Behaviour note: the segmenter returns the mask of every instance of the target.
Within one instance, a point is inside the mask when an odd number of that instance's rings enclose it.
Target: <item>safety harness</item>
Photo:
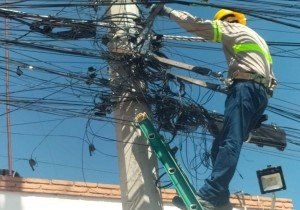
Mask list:
[[[254,82],[262,85],[266,88],[269,89],[270,81],[261,75],[257,74],[258,73],[246,72],[237,71],[232,74],[231,78],[233,81],[236,80],[249,80],[254,81]]]

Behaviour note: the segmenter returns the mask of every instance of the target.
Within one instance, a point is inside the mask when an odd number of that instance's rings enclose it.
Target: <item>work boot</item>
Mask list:
[[[219,209],[209,202],[205,200],[200,197],[197,197],[197,199],[201,205],[204,209],[205,210],[230,210],[228,209]],[[184,210],[188,210],[187,209],[181,197],[177,196],[173,197],[172,201],[173,205],[180,209]]]
[[[186,210],[186,207],[181,197],[177,196],[174,196],[172,200],[172,204],[178,208],[184,210]]]
[[[205,210],[219,210],[218,208],[208,201],[199,196],[198,195],[197,199],[201,205],[204,209]]]
[[[233,207],[232,206],[230,203],[225,203],[227,204],[224,204],[215,208],[215,210],[232,210]]]

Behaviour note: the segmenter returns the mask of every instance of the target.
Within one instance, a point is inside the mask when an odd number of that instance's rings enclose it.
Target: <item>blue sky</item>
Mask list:
[[[11,62],[10,66],[11,80],[10,86],[12,102],[11,107],[11,115],[13,151],[13,167],[24,177],[33,177],[55,179],[65,179],[104,183],[119,183],[113,115],[109,115],[101,120],[91,120],[92,114],[87,111],[93,108],[95,93],[98,87],[89,87],[84,80],[66,77],[44,71],[41,67],[54,70],[60,73],[74,73],[85,77],[88,67],[93,66],[99,70],[98,76],[108,77],[107,62],[100,59],[66,55],[11,45],[10,50]],[[297,191],[300,187],[296,177],[300,176],[299,166],[299,146],[290,143],[283,152],[267,147],[260,148],[255,145],[245,144],[240,159],[236,174],[230,186],[232,193],[241,192],[256,195],[260,195],[259,185],[256,177],[256,171],[265,168],[269,165],[282,167],[287,185],[287,190],[275,193],[277,197],[283,197],[293,199],[295,209],[300,208],[300,197]],[[299,46],[269,46],[273,55],[274,71],[279,83],[278,87],[269,103],[281,109],[298,113],[300,103],[299,94],[299,73],[300,59],[291,57],[299,57]],[[211,43],[194,43],[191,49],[190,44],[177,41],[169,41],[164,43],[162,51],[172,59],[221,71],[226,70],[226,63],[219,44]],[[249,27],[253,28],[268,42],[299,42],[299,29],[289,27],[263,20],[259,18],[248,16]],[[30,33],[19,40],[33,40],[38,43],[48,44],[84,50],[105,51],[105,46],[95,44],[94,40],[54,41],[36,33]],[[5,82],[4,70],[1,68],[2,84],[0,113],[0,168],[7,168],[5,98]],[[71,14],[60,8],[53,9],[25,8],[21,11],[41,14],[56,15],[63,17],[90,18],[87,14],[92,11],[86,8],[81,14],[75,9],[70,9]],[[190,35],[182,31],[176,24],[165,18],[157,18],[154,26],[157,33],[185,36]],[[186,10],[199,17],[210,19],[217,10],[207,7],[196,7],[168,4],[174,8]],[[268,124],[274,123],[280,126],[299,129],[299,122],[267,111],[269,117]],[[219,93],[215,93],[212,99],[203,106],[207,109],[222,113],[225,96]],[[17,24],[12,20],[10,27],[10,39],[19,38],[28,31],[28,27]],[[205,95],[205,90],[195,86],[187,85],[187,91],[194,100]],[[202,182],[209,174],[204,168],[198,174],[198,179],[193,181],[196,187],[201,186]],[[89,143],[93,143],[97,149],[91,157],[88,150]],[[33,172],[28,163],[31,158],[36,160],[37,164]],[[296,136],[293,140],[297,141],[299,130],[289,130],[287,134]],[[192,141],[201,141],[201,134],[192,134]],[[235,7],[249,6],[253,9],[255,5],[244,3],[237,3]],[[0,48],[1,55],[0,66],[4,67],[3,48]],[[23,76],[16,75],[17,66],[21,66]],[[21,65],[20,62],[32,65],[33,69]],[[180,74],[189,75],[184,71],[173,69]],[[176,141],[185,141],[185,137],[179,136]],[[236,1],[227,1],[223,3],[229,5]],[[86,110],[85,114],[81,115],[79,110]],[[106,30],[99,30],[99,34],[104,34]],[[290,24],[296,22],[286,18]],[[274,7],[274,11],[279,11],[279,7]],[[211,2],[219,4],[220,0]],[[3,40],[3,30],[0,35]],[[188,152],[194,149],[190,146]],[[1,17],[0,24],[4,24]],[[294,13],[298,12],[295,7]],[[266,17],[271,15],[267,12]]]

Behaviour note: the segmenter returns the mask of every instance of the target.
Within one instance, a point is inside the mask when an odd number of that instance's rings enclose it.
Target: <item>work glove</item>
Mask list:
[[[170,15],[173,10],[172,8],[166,6],[162,6],[164,7],[159,11],[158,15],[163,16],[171,17],[170,16]]]
[[[156,14],[160,16],[165,16],[170,17],[170,13],[174,10],[172,8],[165,6],[163,6],[159,12]],[[152,5],[150,9],[150,13],[154,11],[157,5]]]

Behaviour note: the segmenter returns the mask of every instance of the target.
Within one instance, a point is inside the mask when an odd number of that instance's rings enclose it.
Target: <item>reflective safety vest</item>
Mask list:
[[[261,53],[270,64],[272,64],[272,58],[270,54],[270,53],[265,50],[260,46],[256,43],[243,43],[241,44],[237,44],[233,45],[233,50],[236,54],[240,52],[249,52],[251,51]],[[216,42],[222,42],[222,30],[219,24],[220,24],[220,21],[212,21],[213,29],[214,30],[213,35],[213,41]]]
[[[204,20],[193,16],[186,12],[174,10],[171,13],[170,18],[174,20],[183,28],[192,33],[209,41],[218,42],[223,44],[223,49],[228,65],[228,77],[230,78],[235,71],[249,72],[258,74],[265,78],[268,81],[275,81],[275,78],[272,67],[273,61],[265,40],[254,31],[248,27],[238,23],[230,23],[218,20],[213,21],[209,20]]]

